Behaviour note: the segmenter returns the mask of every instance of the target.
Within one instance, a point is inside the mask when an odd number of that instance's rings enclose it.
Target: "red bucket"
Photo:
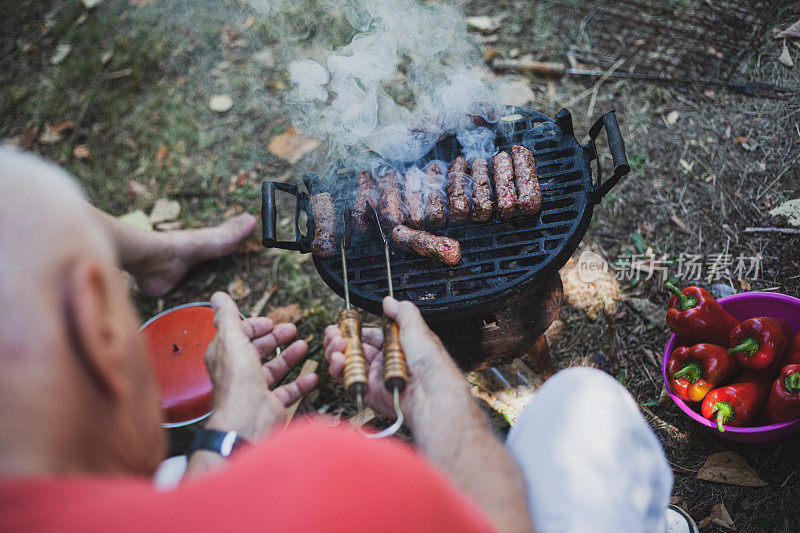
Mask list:
[[[145,336],[158,385],[164,421],[162,425],[166,428],[182,427],[202,420],[210,415],[212,410],[212,384],[205,365],[204,353],[217,332],[213,322],[214,314],[208,302],[186,304],[169,309],[149,319],[139,330]]]

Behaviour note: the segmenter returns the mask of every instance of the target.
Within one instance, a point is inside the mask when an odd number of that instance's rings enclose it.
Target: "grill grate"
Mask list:
[[[471,316],[478,307],[484,314],[500,307],[512,296],[534,290],[537,283],[561,267],[576,249],[588,226],[594,205],[628,170],[621,139],[612,113],[607,115],[592,128],[589,144],[584,148],[574,138],[570,113],[562,109],[555,121],[541,114],[511,107],[495,126],[497,135],[495,146],[509,153],[515,143],[533,150],[543,195],[542,209],[537,217],[515,216],[508,220],[500,220],[495,213],[488,222],[450,226],[438,232],[461,242],[462,261],[453,267],[394,248],[390,243],[395,297],[413,301],[432,322],[438,314],[451,320],[460,313]],[[379,315],[382,299],[388,292],[382,248],[371,234],[354,237],[347,254],[351,302]],[[594,141],[603,124],[611,141],[620,148],[615,159],[615,175],[601,186],[593,182],[590,161],[596,158]],[[311,179],[306,182],[311,193],[318,193],[319,183],[327,183],[329,189],[344,191],[333,197],[339,212],[343,212],[344,196],[352,193],[358,169],[331,169],[323,182]],[[344,295],[340,257],[324,258],[314,256],[315,266],[324,280],[337,294]],[[431,152],[415,163],[420,168],[435,159],[450,162],[461,153],[456,138],[448,137],[439,142]],[[307,210],[307,197],[299,194],[298,207]],[[309,215],[308,235],[313,235],[313,221]],[[265,246],[281,244],[265,238]],[[330,187],[332,176],[342,182]],[[609,129],[608,116],[615,127]],[[298,233],[298,240],[307,239]]]

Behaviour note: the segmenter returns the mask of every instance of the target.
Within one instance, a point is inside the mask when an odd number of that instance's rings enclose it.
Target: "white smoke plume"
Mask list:
[[[413,161],[427,153],[443,135],[472,129],[478,116],[486,122],[495,122],[497,104],[489,79],[490,73],[482,68],[478,49],[468,33],[464,16],[455,8],[446,4],[423,6],[412,0],[328,0],[330,10],[339,10],[356,32],[348,43],[316,61],[307,57],[294,60],[288,67],[293,87],[286,100],[294,107],[293,119],[294,125],[329,143],[333,155],[342,159],[351,159],[368,148],[386,160],[401,163]],[[405,84],[413,96],[402,106],[387,91],[387,87],[399,80]],[[265,14],[275,6],[264,0],[250,0],[254,7]]]

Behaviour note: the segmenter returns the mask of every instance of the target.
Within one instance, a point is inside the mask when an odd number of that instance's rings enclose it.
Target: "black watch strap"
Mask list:
[[[191,456],[196,450],[206,450],[215,452],[224,457],[230,456],[235,450],[249,444],[246,440],[242,438],[234,431],[225,432],[212,429],[202,429],[196,436],[186,455]]]

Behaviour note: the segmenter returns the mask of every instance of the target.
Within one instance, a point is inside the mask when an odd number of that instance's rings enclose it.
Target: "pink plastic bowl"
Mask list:
[[[685,414],[722,438],[734,441],[748,443],[763,443],[782,439],[800,430],[800,419],[782,423],[755,427],[747,427],[725,426],[725,432],[719,432],[715,423],[708,420],[689,406],[684,400],[673,394],[668,385],[666,371],[669,358],[674,349],[680,345],[675,334],[669,338],[665,348],[662,366],[662,377],[672,400]],[[800,299],[782,294],[767,292],[745,292],[724,297],[718,300],[724,309],[736,318],[742,320],[754,317],[765,316],[786,319],[795,333],[800,329]]]

